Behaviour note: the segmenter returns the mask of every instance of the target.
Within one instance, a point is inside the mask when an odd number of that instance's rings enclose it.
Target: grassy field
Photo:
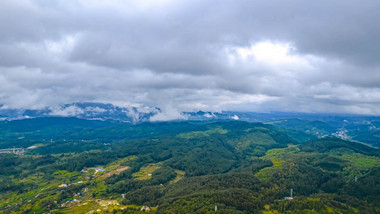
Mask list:
[[[346,166],[343,170],[348,177],[350,179],[354,179],[355,176],[362,176],[366,174],[372,168],[378,166],[380,166],[380,157],[370,156],[358,153],[352,153],[350,154],[345,154],[337,156],[334,156],[340,159],[344,160],[348,162],[348,166]]]
[[[146,180],[151,179],[152,175],[152,174],[155,170],[159,169],[161,164],[159,163],[155,164],[150,164],[147,166],[141,168],[139,172],[134,173],[132,176],[133,176],[135,180]]]
[[[273,166],[269,167],[265,167],[255,174],[256,177],[263,181],[265,181],[270,178],[271,175],[275,172],[281,169],[282,169],[282,165],[286,162],[282,157],[284,154],[293,153],[299,151],[299,147],[291,146],[291,145],[287,148],[282,148],[272,149],[268,150],[265,156],[264,156],[260,158],[271,160],[273,164]]]
[[[125,158],[123,158],[121,159],[111,163],[106,166],[105,169],[107,171],[111,171],[115,170],[121,166],[128,164],[128,162],[136,159],[138,157],[134,156],[129,156]]]
[[[174,180],[170,181],[170,184],[175,183],[177,182],[183,178],[184,178],[185,174],[185,172],[180,170],[175,170],[175,171],[177,174],[176,178]]]
[[[128,162],[133,160],[136,159],[136,156],[128,156],[128,157],[118,160],[109,164],[105,167],[105,172],[103,175],[99,176],[104,179],[111,176],[115,174],[120,174],[121,172],[126,170],[129,169],[129,166],[127,166]]]
[[[360,168],[371,168],[380,165],[380,158],[373,156],[364,155],[359,153],[354,153],[352,154],[345,154],[341,156],[339,156],[339,158],[350,162],[352,165],[352,166]]]
[[[282,168],[283,163],[285,163],[286,162],[282,160],[280,161],[276,160],[272,160],[273,166],[269,167],[266,167],[262,169],[254,175],[262,181],[265,181],[269,179],[273,173]]]

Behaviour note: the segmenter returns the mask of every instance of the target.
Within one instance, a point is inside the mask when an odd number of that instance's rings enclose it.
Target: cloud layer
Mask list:
[[[184,117],[180,112],[196,110],[281,111],[380,114],[380,60],[380,24],[379,1],[321,1],[311,2],[299,0],[286,1],[278,0],[263,1],[199,0],[107,0],[93,1],[87,0],[71,1],[22,0],[18,1],[5,0],[0,2],[0,103],[5,108],[30,108],[34,109],[74,102],[105,102],[123,106],[157,106],[164,112],[155,119]]]

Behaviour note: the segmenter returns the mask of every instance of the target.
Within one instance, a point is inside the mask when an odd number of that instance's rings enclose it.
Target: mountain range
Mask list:
[[[375,147],[380,147],[380,117],[376,116],[340,114],[295,113],[281,112],[260,113],[252,112],[223,111],[221,112],[196,111],[198,112],[182,112],[183,117],[180,120],[207,121],[216,121],[237,120],[249,122],[256,122],[272,124],[278,127],[299,131],[314,136],[318,138],[330,136],[334,136],[343,139],[357,141]],[[65,104],[57,108],[48,107],[40,110],[20,109],[0,109],[0,120],[12,120],[29,118],[50,117],[73,117],[81,119],[94,120],[114,120],[134,124],[146,122],[153,122],[152,118],[161,113],[161,109],[156,107],[121,107],[110,104],[86,102],[80,103]]]

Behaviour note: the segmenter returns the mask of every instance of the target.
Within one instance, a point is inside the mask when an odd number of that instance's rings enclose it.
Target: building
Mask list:
[[[149,213],[150,209],[148,206],[141,206],[143,207],[139,210],[142,211],[148,211]]]
[[[291,197],[284,197],[285,200],[293,200],[293,189],[291,189],[290,196]]]
[[[19,155],[23,155],[25,151],[24,148],[12,148],[10,149],[0,149],[0,154],[3,153],[11,153]]]

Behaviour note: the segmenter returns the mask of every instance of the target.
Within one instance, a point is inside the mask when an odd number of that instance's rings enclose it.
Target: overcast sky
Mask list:
[[[0,103],[5,108],[22,108],[35,109],[75,102],[104,102],[124,106],[155,106],[167,111],[182,111],[205,110],[213,111],[230,110],[264,112],[275,111],[380,114],[380,0],[320,0],[316,1],[290,0],[119,0],[0,0]]]

